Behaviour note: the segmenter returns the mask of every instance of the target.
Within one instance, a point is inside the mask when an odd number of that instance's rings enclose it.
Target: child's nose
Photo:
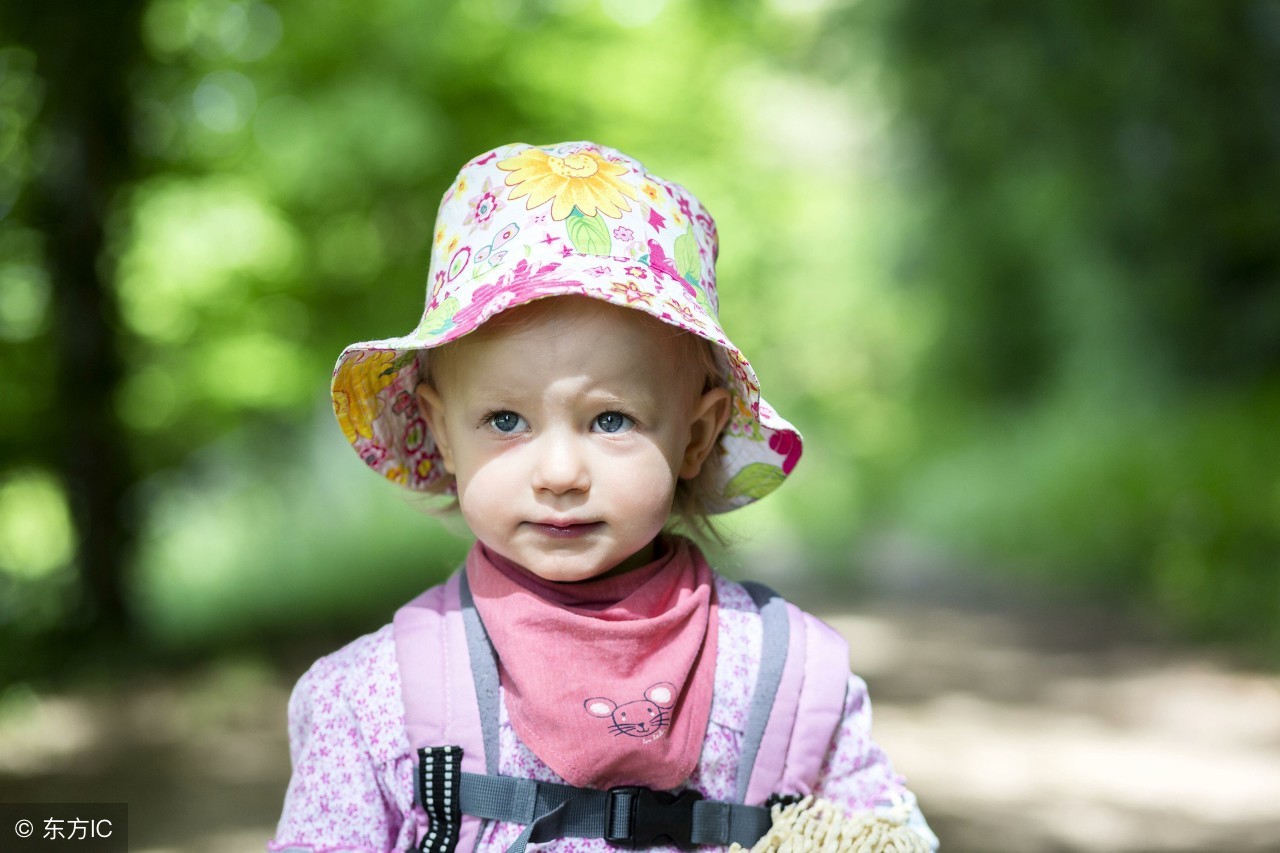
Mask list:
[[[560,494],[588,491],[590,480],[586,461],[572,436],[546,435],[538,448],[538,455],[534,466],[533,485],[536,490]]]

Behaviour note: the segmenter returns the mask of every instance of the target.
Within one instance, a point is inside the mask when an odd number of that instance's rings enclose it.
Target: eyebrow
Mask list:
[[[630,394],[599,388],[590,388],[576,395],[577,399],[592,405],[608,407],[613,406],[624,408],[645,408],[658,405],[662,398],[661,395],[635,390]],[[504,382],[487,386],[466,395],[474,403],[501,406],[510,405],[514,408],[520,408],[520,399],[528,394],[526,387],[518,384],[512,385]]]
[[[657,403],[657,398],[648,394],[634,394],[628,397],[611,392],[595,392],[589,391],[582,395],[583,399],[601,406],[614,406],[620,408],[646,408]]]

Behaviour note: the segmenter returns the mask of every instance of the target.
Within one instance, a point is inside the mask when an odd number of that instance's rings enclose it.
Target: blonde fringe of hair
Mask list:
[[[881,813],[862,812],[850,815],[837,805],[825,800],[807,797],[798,803],[787,806],[773,806],[773,826],[749,851],[737,844],[730,846],[730,853],[929,853],[931,848],[925,840],[906,825],[907,813],[904,807]]]

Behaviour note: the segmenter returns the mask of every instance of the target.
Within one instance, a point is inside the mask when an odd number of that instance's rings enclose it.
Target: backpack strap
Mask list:
[[[395,612],[393,629],[408,739],[420,759],[415,786],[414,817],[418,825],[415,850],[425,853],[450,853],[474,850],[482,821],[461,817],[461,773],[496,773],[498,756],[498,679],[496,661],[466,585],[465,575],[459,570],[444,584],[431,588]]]
[[[842,717],[849,676],[849,648],[843,637],[823,622],[794,606],[763,585],[749,582],[743,584],[760,611],[762,623],[762,657],[744,739],[736,792],[739,801],[751,805],[764,804],[773,796],[805,796],[812,793]]]
[[[484,746],[486,773],[497,774],[499,765],[499,705],[501,701],[500,686],[496,653],[474,603],[465,573],[460,571],[458,575],[460,599],[471,667],[472,682],[480,719]]]

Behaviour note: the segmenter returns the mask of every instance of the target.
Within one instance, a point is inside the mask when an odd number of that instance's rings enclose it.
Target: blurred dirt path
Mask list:
[[[1202,655],[1114,638],[1100,646],[1064,631],[1047,615],[972,612],[948,606],[894,604],[867,610],[827,613],[828,619],[852,641],[855,666],[870,683],[876,736],[916,792],[945,849],[994,853],[1043,851],[1280,851],[1280,678],[1240,671]]]
[[[853,668],[868,681],[875,717],[873,733],[917,794],[945,850],[990,853],[1078,851],[1085,853],[1280,851],[1280,675],[1249,671],[1222,657],[1167,640],[1111,610],[954,565],[895,543],[883,543],[862,561],[872,578],[857,598],[841,590],[810,585],[793,597],[835,626],[850,640]]]
[[[806,586],[800,602],[823,615],[851,639],[855,669],[868,680],[876,713],[875,735],[914,787],[947,852],[1117,851],[1280,851],[1280,678],[1241,670],[1206,655],[1159,643],[1095,610],[1039,600],[1010,600],[969,589],[964,595],[938,594],[939,586],[917,576],[910,584],[846,605],[850,592]],[[0,699],[0,801],[129,801],[133,853],[228,853],[260,849],[272,832],[289,772],[283,712],[289,689],[314,650],[286,655],[290,662],[224,661],[184,674],[138,675],[124,684],[92,685],[50,695],[13,687]]]

